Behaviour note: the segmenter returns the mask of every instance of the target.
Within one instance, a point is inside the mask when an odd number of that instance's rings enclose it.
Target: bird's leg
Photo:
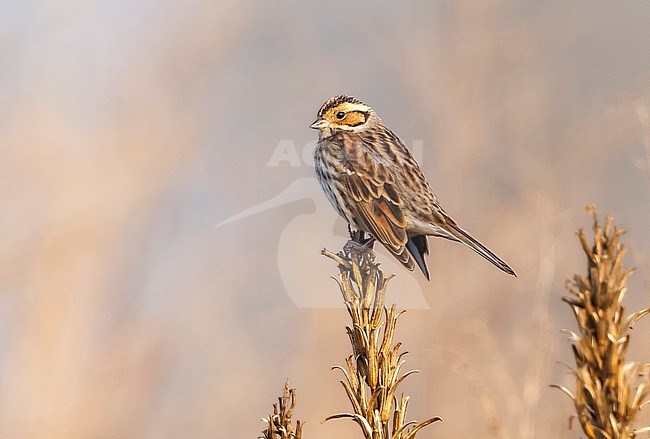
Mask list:
[[[352,230],[351,226],[348,223],[348,230],[350,235],[351,241],[352,241],[366,249],[373,249],[374,243],[376,239],[362,230],[358,229],[359,230]]]
[[[364,244],[365,242],[365,232],[359,229],[354,231],[348,222],[348,229],[350,237],[351,240],[358,244]]]
[[[352,229],[350,224],[348,223],[347,222],[347,227],[349,234],[349,235],[351,239],[354,239],[355,235],[355,233]]]

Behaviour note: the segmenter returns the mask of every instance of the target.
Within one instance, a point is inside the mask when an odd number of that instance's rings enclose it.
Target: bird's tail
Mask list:
[[[450,221],[446,224],[448,232],[452,234],[456,239],[464,244],[496,266],[503,271],[515,277],[517,276],[511,267],[486,247],[474,238],[467,232],[454,223]]]
[[[423,273],[427,280],[430,280],[429,272],[425,261],[424,256],[429,253],[428,247],[427,236],[425,235],[417,235],[409,237],[409,238],[406,244],[406,248],[411,255],[413,259]]]

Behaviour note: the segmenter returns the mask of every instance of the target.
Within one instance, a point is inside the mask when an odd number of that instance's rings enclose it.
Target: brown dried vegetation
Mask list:
[[[295,432],[292,421],[292,416],[296,400],[296,396],[295,389],[289,387],[287,382],[285,384],[282,396],[278,398],[278,403],[273,405],[273,413],[266,418],[261,419],[268,425],[259,439],[302,439],[302,423],[299,419],[296,423]]]
[[[442,419],[435,417],[419,423],[405,421],[409,397],[403,394],[397,397],[398,388],[405,378],[418,371],[401,372],[406,352],[400,353],[401,342],[394,342],[395,329],[398,318],[403,312],[398,312],[394,304],[388,309],[384,304],[386,286],[392,276],[386,276],[374,261],[374,252],[366,246],[349,241],[341,252],[335,254],[323,249],[323,254],[336,262],[340,271],[337,280],[347,309],[352,321],[346,328],[354,353],[346,359],[346,367],[335,367],[344,373],[346,379],[341,381],[353,409],[353,413],[342,413],[329,416],[326,420],[349,417],[359,425],[366,439],[413,439],[422,428]]]
[[[577,274],[566,284],[571,296],[562,299],[572,307],[578,326],[578,332],[569,331],[576,365],[572,372],[576,379],[575,394],[565,387],[557,386],[573,400],[579,421],[587,437],[600,439],[631,438],[641,431],[650,431],[649,427],[634,429],[633,423],[640,409],[647,401],[650,380],[648,374],[650,365],[632,361],[626,361],[625,357],[630,339],[629,331],[636,322],[650,312],[650,307],[627,316],[622,302],[627,290],[626,282],[634,270],[625,268],[622,263],[626,248],[619,242],[624,231],[614,226],[612,217],[607,217],[603,226],[599,225],[593,206],[589,208],[594,220],[594,235],[593,246],[588,243],[584,230],[580,229],[578,234],[583,249],[588,259],[588,272],[586,278]]]

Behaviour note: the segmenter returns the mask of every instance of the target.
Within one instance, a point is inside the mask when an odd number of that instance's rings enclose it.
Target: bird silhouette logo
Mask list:
[[[337,271],[333,265],[319,254],[323,247],[333,250],[342,247],[348,237],[342,219],[333,212],[326,199],[318,182],[315,178],[298,178],[277,195],[256,204],[221,221],[216,227],[224,227],[235,222],[244,221],[253,216],[272,210],[282,214],[282,207],[306,199],[311,201],[313,208],[309,212],[296,215],[292,214],[279,236],[277,243],[277,266],[280,278],[286,292],[296,306],[300,308],[342,308],[343,304],[337,286],[331,278]],[[399,264],[381,247],[376,247],[377,259],[386,273],[400,273],[391,282],[391,286],[388,290],[387,301],[399,301],[400,307],[410,309],[425,309],[429,307],[418,279],[413,275],[405,273]]]

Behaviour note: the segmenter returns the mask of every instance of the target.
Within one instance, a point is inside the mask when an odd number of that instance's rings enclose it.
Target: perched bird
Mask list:
[[[459,226],[441,207],[420,167],[404,144],[382,121],[372,108],[351,96],[340,95],[328,99],[317,112],[318,119],[309,127],[319,131],[319,140],[315,152],[315,168],[318,179],[330,203],[348,223],[350,228],[367,233],[380,242],[411,272],[417,264],[428,280],[429,274],[423,255],[428,254],[428,236],[440,237],[463,243],[508,274],[516,276],[514,272],[506,263]]]

